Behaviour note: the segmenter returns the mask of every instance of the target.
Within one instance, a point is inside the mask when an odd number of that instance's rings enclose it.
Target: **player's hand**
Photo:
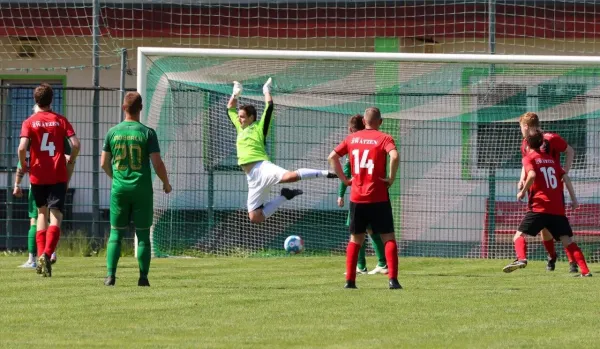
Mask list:
[[[386,183],[387,187],[390,188],[393,184],[395,180],[394,178],[381,178],[379,179]]]
[[[171,192],[172,190],[172,186],[168,183],[163,183],[163,191],[167,194]]]
[[[520,201],[525,197],[525,192],[522,190],[520,190],[517,194],[517,200]]]
[[[265,84],[263,86],[263,94],[270,94],[271,90],[272,80],[272,78],[269,78]]]
[[[339,207],[344,207],[344,199],[342,197],[338,197],[337,202],[337,203]]]
[[[21,187],[16,185],[13,190],[13,195],[18,198],[20,198],[24,195],[23,194]]]
[[[520,180],[518,183],[518,190],[521,191],[523,189],[525,182],[524,180]]]
[[[576,199],[572,201],[571,205],[571,209],[573,210],[577,210],[579,208],[579,204],[577,200]]]
[[[240,96],[243,90],[242,84],[237,81],[234,81],[233,84],[233,93],[232,91],[233,96],[237,98],[238,97]]]

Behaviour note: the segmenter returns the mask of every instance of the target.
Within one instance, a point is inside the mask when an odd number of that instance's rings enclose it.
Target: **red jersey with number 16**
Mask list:
[[[43,111],[34,114],[24,121],[22,125],[20,137],[24,137],[30,140],[29,150],[30,154],[29,168],[30,172],[30,183],[38,185],[44,185],[62,183],[67,183],[67,178],[64,139],[72,137],[75,133],[72,126],[64,116],[50,111]]]
[[[531,151],[522,161],[527,176],[530,171],[534,171],[536,175],[534,182],[529,190],[528,205],[530,211],[540,213],[544,213],[558,215],[565,215],[564,195],[562,177],[565,173],[559,163],[550,154]]]
[[[351,167],[352,181],[350,201],[356,203],[375,203],[388,201],[389,197],[387,183],[381,180],[381,178],[387,178],[386,169],[387,157],[387,153],[396,148],[393,138],[389,135],[380,131],[371,129],[366,129],[351,134],[335,148],[335,152],[341,156],[348,154]]]

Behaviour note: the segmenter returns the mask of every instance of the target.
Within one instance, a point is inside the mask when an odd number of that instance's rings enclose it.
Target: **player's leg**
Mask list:
[[[380,234],[374,234],[370,228],[368,232],[371,239],[371,243],[378,261],[377,266],[373,270],[368,273],[372,275],[377,274],[388,274],[388,270],[386,258],[384,245],[382,240]]]
[[[388,269],[389,289],[402,289],[402,287],[398,281],[398,266],[399,262],[398,253],[398,247],[394,231],[393,213],[390,201],[378,203],[369,205],[369,215],[371,218],[371,225],[374,235],[380,235],[384,248]]]
[[[548,225],[548,229],[554,238],[561,241],[565,250],[569,250],[582,273],[579,276],[585,277],[592,276],[585,260],[583,253],[577,244],[572,240],[573,232],[567,217],[563,216],[550,215],[550,221]]]
[[[46,242],[43,253],[40,257],[44,260],[44,264],[43,268],[45,276],[52,276],[52,270],[50,258],[55,251],[60,238],[61,229],[60,229],[63,217],[62,210],[63,212],[66,193],[66,183],[59,183],[48,186],[47,199],[47,204],[50,215],[50,223],[46,232]]]
[[[350,212],[350,222],[349,226],[350,236],[350,240],[347,247],[346,256],[346,281],[345,288],[356,288],[356,275],[359,251],[361,247],[364,243],[368,221],[364,214],[366,204],[358,204],[350,202],[349,208]]]
[[[28,233],[28,250],[29,254],[28,261],[20,267],[27,268],[36,268],[37,248],[36,243],[37,221],[38,212],[34,197],[31,188],[28,193],[28,216],[30,219],[30,225]]]
[[[301,190],[297,189],[282,188],[279,196],[266,203],[265,202],[269,194],[270,188],[274,185],[280,182],[287,171],[269,162],[263,161],[255,166],[247,176],[248,186],[248,194],[247,205],[250,221],[254,223],[261,223],[274,214],[277,209],[287,201],[303,193]]]
[[[150,195],[145,194],[140,195],[141,199],[137,200],[133,203],[133,218],[136,229],[136,234],[138,241],[138,254],[137,256],[139,268],[139,273],[138,286],[150,286],[148,278],[151,260],[150,228],[153,220],[153,198],[150,191]]]
[[[33,195],[36,207],[37,207],[37,223],[36,227],[37,229],[35,237],[36,241],[36,247],[37,257],[36,270],[37,274],[44,274],[44,265],[40,262],[44,261],[43,254],[46,244],[46,236],[48,225],[49,214],[47,205],[47,201],[49,190],[49,186],[45,185],[37,185],[31,184],[30,189]]]
[[[118,263],[121,253],[121,246],[123,237],[129,226],[132,207],[130,202],[131,194],[115,192],[116,191],[111,191],[110,214],[110,223],[111,225],[109,238],[107,244],[107,257],[106,261],[107,269],[107,275],[104,284],[107,286],[114,286],[116,281],[116,274]]]
[[[546,217],[544,214],[531,212],[527,212],[521,222],[513,238],[514,246],[517,257],[517,259],[503,268],[504,272],[508,273],[527,266],[527,242],[524,235],[536,236],[546,225]]]
[[[365,234],[365,240],[361,245],[358,256],[357,263],[357,274],[362,275],[367,274],[368,270],[367,271],[366,260],[366,242],[367,238],[366,235],[368,234]]]
[[[548,230],[544,228],[541,232],[540,237],[542,241],[543,245],[547,252],[548,256],[548,260],[546,269],[549,271],[554,271],[557,258],[554,239]]]

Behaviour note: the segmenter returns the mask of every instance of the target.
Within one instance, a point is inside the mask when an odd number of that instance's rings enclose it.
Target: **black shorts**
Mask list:
[[[57,209],[62,212],[63,211],[66,194],[67,187],[66,183],[56,183],[58,184],[42,185],[31,184],[31,189],[36,205],[38,208],[46,206],[50,209]]]
[[[555,240],[559,241],[561,236],[567,236],[572,237],[573,235],[572,229],[566,216],[543,213],[539,213],[528,211],[518,227],[518,231],[519,231],[531,236],[537,236],[541,230],[545,228],[550,232]]]
[[[392,233],[394,232],[394,226],[392,210],[390,201],[385,202],[371,203],[356,203],[350,202],[350,222],[349,227],[350,233],[355,234],[365,233],[369,224],[372,229],[373,233],[379,234]]]

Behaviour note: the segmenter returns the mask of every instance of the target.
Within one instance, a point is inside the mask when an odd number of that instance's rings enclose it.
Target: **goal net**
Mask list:
[[[289,234],[303,237],[307,254],[343,253],[348,238],[347,207],[337,207],[339,180],[317,179],[273,187],[271,198],[284,186],[302,189],[305,194],[287,202],[263,224],[250,224],[246,209],[247,187],[245,175],[236,164],[235,130],[225,112],[234,79],[245,84],[241,104],[254,104],[260,113],[264,105],[261,87],[268,77],[273,77],[274,118],[266,147],[272,162],[287,169],[308,168],[328,169],[327,155],[347,134],[347,119],[373,105],[381,109],[384,119],[382,130],[394,136],[401,157],[398,177],[390,192],[395,221],[395,231],[402,255],[421,256],[513,258],[512,235],[525,211],[525,203],[516,202],[516,185],[521,171],[519,115],[530,110],[539,114],[545,132],[557,132],[575,149],[575,159],[570,173],[582,208],[569,214],[578,241],[589,259],[597,259],[600,245],[600,145],[598,116],[600,112],[600,72],[597,58],[576,57],[400,54],[240,50],[170,49],[140,48],[138,55],[138,89],[145,98],[144,122],[156,129],[174,190],[170,195],[160,194],[160,180],[155,179],[155,219],[151,237],[156,256],[211,255],[269,256],[283,254],[282,243]],[[531,258],[546,258],[539,238],[529,238]]]

